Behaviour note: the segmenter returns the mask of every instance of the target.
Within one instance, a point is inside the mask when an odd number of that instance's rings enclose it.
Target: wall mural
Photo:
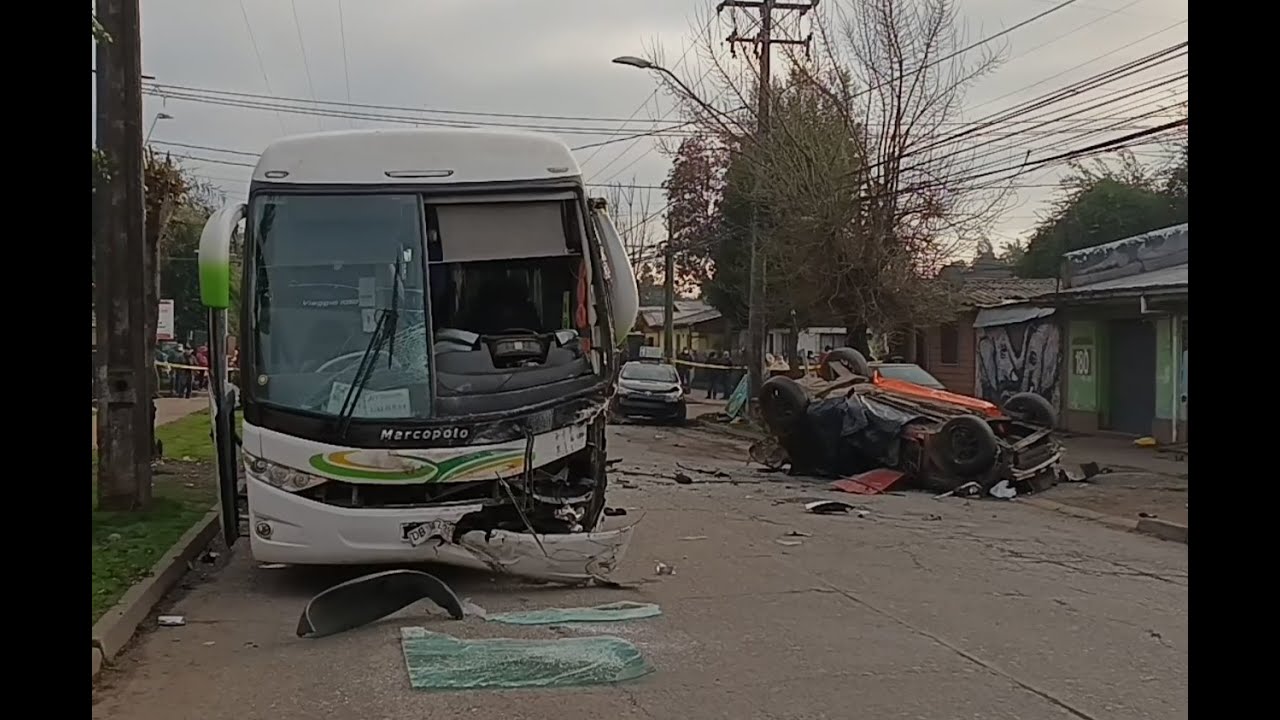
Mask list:
[[[977,352],[976,387],[978,395],[987,401],[999,404],[1015,393],[1031,391],[1038,394],[1050,401],[1055,408],[1060,408],[1060,367],[1062,362],[1060,329],[1051,317],[1014,324],[976,329]]]

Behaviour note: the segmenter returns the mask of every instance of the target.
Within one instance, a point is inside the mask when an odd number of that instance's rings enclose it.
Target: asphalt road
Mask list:
[[[865,517],[807,515],[802,500],[838,497],[804,482],[758,474],[746,465],[745,444],[699,431],[623,426],[611,435],[610,455],[621,458],[609,504],[629,509],[628,521],[639,521],[635,541],[615,579],[644,581],[637,590],[565,589],[523,585],[469,572],[440,572],[457,592],[490,611],[590,605],[626,599],[659,603],[663,616],[590,630],[628,638],[644,651],[658,671],[629,684],[576,690],[428,693],[410,689],[398,640],[400,626],[419,625],[464,637],[509,636],[556,637],[556,629],[512,628],[470,619],[458,623],[418,606],[380,623],[318,641],[294,637],[299,612],[310,595],[357,571],[258,568],[241,550],[223,567],[196,574],[169,607],[188,618],[186,627],[151,629],[95,689],[94,717],[121,720],[500,718],[507,720],[648,718],[933,719],[1146,718],[1168,720],[1187,717],[1187,548],[1010,502],[941,500],[918,494],[847,499],[871,510]],[[678,462],[693,468],[722,468],[743,484],[684,469],[702,484],[677,485],[670,478]],[[675,567],[675,574],[655,576],[658,561]]]

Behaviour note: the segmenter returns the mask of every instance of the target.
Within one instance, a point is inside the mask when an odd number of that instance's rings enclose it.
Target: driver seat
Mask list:
[[[467,328],[482,335],[494,335],[506,330],[518,328],[542,332],[542,323],[536,307],[531,300],[527,286],[519,282],[493,283],[483,288],[472,303],[473,310]]]

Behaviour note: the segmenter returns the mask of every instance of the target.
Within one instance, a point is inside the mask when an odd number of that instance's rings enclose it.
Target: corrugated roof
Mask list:
[[[675,305],[675,313],[674,326],[683,327],[693,324],[717,319],[721,317],[721,313],[717,310],[701,300],[676,300]],[[646,325],[655,329],[663,326],[665,315],[665,309],[661,306],[645,306],[640,308],[640,316]]]
[[[1061,295],[1066,296],[1099,293],[1120,293],[1146,290],[1184,288],[1188,288],[1189,264],[1182,264],[1165,268],[1076,287],[1064,291]]]
[[[984,308],[1025,301],[1055,292],[1057,288],[1057,279],[1043,279],[1005,278],[1000,279],[986,278],[973,278],[965,280],[961,283],[961,293],[966,304],[980,308]]]
[[[1188,222],[1177,225],[1161,228],[1099,245],[1092,246],[1064,253],[1063,258],[1069,260],[1074,258],[1108,252],[1125,246],[1158,238],[1168,238],[1175,235],[1188,232],[1189,228]]]

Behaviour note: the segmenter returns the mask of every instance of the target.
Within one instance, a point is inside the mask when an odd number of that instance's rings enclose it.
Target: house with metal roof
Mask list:
[[[1063,255],[1059,290],[1051,297],[1066,330],[1068,371],[1063,376],[1066,405],[1062,420],[1068,429],[1086,432],[1103,431],[1154,437],[1164,442],[1186,442],[1188,427],[1187,387],[1189,268],[1189,225],[1180,224]]]

